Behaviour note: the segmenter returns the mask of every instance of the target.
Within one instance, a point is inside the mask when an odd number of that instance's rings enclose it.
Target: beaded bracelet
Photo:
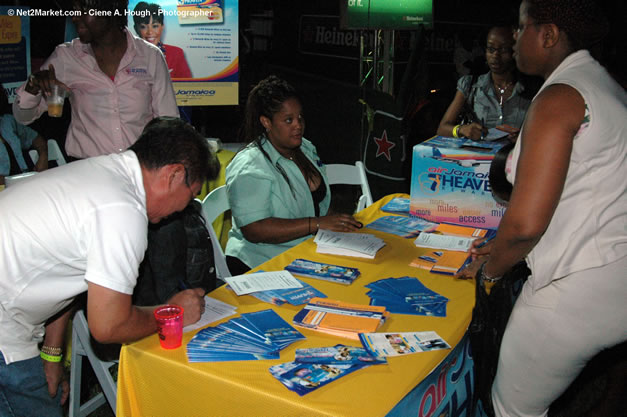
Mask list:
[[[62,355],[51,355],[47,354],[42,351],[40,354],[40,357],[44,360],[50,362],[57,363],[61,361],[62,357]]]
[[[62,354],[62,348],[60,347],[54,347],[43,345],[42,345],[40,350],[45,353],[49,355],[57,356]]]

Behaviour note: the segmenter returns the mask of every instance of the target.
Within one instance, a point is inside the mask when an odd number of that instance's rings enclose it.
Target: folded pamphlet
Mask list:
[[[280,357],[279,351],[294,342],[304,339],[303,335],[286,322],[274,310],[264,310],[259,312],[247,313],[214,327],[208,327],[199,331],[190,341],[187,345],[187,354],[189,362],[212,362],[269,359],[276,359]]]
[[[370,290],[367,294],[371,299],[370,304],[374,306],[381,306],[391,313],[419,315],[441,317],[445,317],[448,299],[424,286],[417,278],[404,276],[406,277],[380,279],[365,286]]]
[[[358,340],[358,333],[365,332],[373,332],[383,323],[388,315],[385,307],[346,303],[342,301],[329,299],[313,298],[309,302],[303,309],[294,316],[293,323],[297,326],[306,328],[342,337]]]
[[[408,238],[416,237],[423,231],[430,232],[434,230],[438,227],[438,224],[423,219],[418,217],[390,216],[384,216],[365,226],[368,228]]]
[[[369,366],[369,364],[357,364],[335,365],[307,363],[302,363],[294,361],[273,366],[269,369],[271,374],[284,385],[291,390],[302,396],[346,375],[359,369]]]
[[[375,356],[382,357],[397,356],[443,349],[450,349],[450,345],[439,336],[436,332],[429,331],[423,332],[376,333],[360,334],[360,340],[366,351]]]
[[[337,365],[356,364],[378,364],[387,362],[385,358],[377,357],[370,354],[363,347],[348,346],[341,344],[330,347],[323,347],[300,349],[296,349],[295,356],[295,361],[302,363],[312,363]]]
[[[489,232],[487,229],[483,229],[465,226],[456,225],[445,223],[440,223],[435,229],[435,231],[445,235],[448,235],[462,237],[480,238],[487,237]]]
[[[346,284],[350,284],[359,277],[360,272],[357,268],[334,265],[312,261],[304,259],[296,259],[284,268],[295,275],[318,279]]]
[[[409,215],[410,205],[410,199],[401,197],[395,197],[387,203],[381,208],[382,211],[387,212],[401,214]]]
[[[293,305],[301,305],[306,303],[313,297],[326,298],[325,294],[305,282],[302,281],[295,278],[302,286],[298,288],[294,288],[271,290],[255,292],[249,294],[260,300],[266,302],[276,305],[282,305],[287,303]]]
[[[383,240],[373,235],[364,233],[354,233],[334,232],[329,230],[321,229],[317,233],[314,241],[317,245],[317,252],[320,253],[367,258],[374,259],[376,253],[386,244]]]
[[[259,291],[275,290],[279,289],[298,288],[302,286],[301,282],[297,280],[287,271],[283,271],[258,272],[253,274],[249,274],[227,277],[225,279],[231,289],[238,295],[243,295]]]
[[[427,270],[430,272],[448,275],[454,275],[471,261],[471,258],[467,252],[449,251],[434,251],[424,255],[420,256],[414,259],[409,265]]]
[[[423,247],[427,248],[466,252],[470,249],[472,243],[476,238],[454,236],[432,233],[421,233],[414,242],[417,247]]]

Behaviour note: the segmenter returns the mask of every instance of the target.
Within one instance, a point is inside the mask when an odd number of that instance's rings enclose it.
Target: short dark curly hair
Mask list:
[[[154,170],[170,164],[182,164],[186,170],[186,179],[189,184],[196,182],[202,182],[216,178],[220,169],[220,164],[216,156],[210,150],[207,139],[202,136],[189,124],[181,119],[172,117],[158,117],[148,122],[137,141],[129,149],[135,152],[141,164],[148,169]]]
[[[162,9],[160,5],[156,3],[150,3],[142,1],[135,6],[134,10],[133,19],[135,32],[139,35],[139,24],[149,24],[151,17],[153,21],[164,25],[164,16],[162,12],[160,12]]]
[[[595,0],[526,0],[528,5],[527,14],[536,23],[540,24],[547,23],[554,23],[558,28],[566,33],[571,47],[574,51],[587,48],[601,41],[609,33],[609,21]]]

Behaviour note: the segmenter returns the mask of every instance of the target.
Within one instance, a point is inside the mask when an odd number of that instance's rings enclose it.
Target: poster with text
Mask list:
[[[25,82],[31,71],[30,52],[30,18],[28,15],[29,8],[25,7],[5,6],[0,6],[0,63],[0,82],[5,89],[10,103],[13,102],[17,88]]]
[[[130,32],[158,46],[165,56],[173,83],[178,105],[185,106],[210,105],[238,105],[239,72],[238,57],[238,0],[169,0],[145,1],[129,0],[128,27]]]

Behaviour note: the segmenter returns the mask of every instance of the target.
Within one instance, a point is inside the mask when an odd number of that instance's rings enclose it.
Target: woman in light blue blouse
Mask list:
[[[532,96],[518,78],[512,49],[514,42],[512,27],[507,26],[496,26],[491,28],[487,35],[485,56],[490,71],[478,77],[467,75],[460,78],[457,85],[456,95],[442,118],[437,131],[437,135],[452,137],[465,137],[478,140],[487,133],[487,129],[502,125],[507,125],[512,128],[511,132],[515,135],[521,126],[530,103]],[[465,116],[463,121],[458,120],[461,113]]]
[[[227,262],[232,275],[241,274],[305,240],[321,228],[336,231],[348,232],[360,228],[361,224],[348,214],[328,214],[331,195],[325,169],[317,154],[315,146],[303,136],[305,123],[300,99],[292,86],[275,76],[269,76],[252,89],[248,97],[246,108],[244,132],[250,143],[236,155],[226,169],[226,184],[233,222],[226,248]]]

